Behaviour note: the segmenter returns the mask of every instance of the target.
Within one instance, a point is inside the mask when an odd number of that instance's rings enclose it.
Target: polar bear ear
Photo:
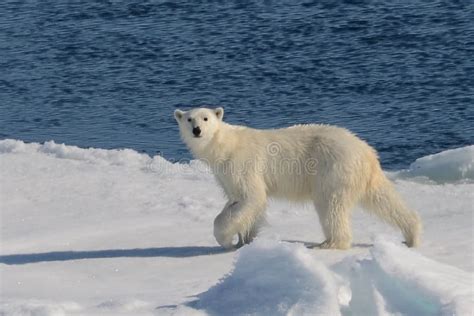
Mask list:
[[[220,120],[224,119],[223,118],[224,113],[224,109],[221,107],[217,108],[214,111],[214,112],[216,115],[216,117]]]
[[[175,119],[179,122],[182,118],[184,116],[185,112],[180,110],[181,109],[176,109],[174,112]]]

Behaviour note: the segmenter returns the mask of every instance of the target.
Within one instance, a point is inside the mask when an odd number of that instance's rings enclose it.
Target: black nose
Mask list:
[[[196,136],[199,136],[201,134],[201,130],[200,127],[194,127],[192,132],[194,132],[192,133]]]

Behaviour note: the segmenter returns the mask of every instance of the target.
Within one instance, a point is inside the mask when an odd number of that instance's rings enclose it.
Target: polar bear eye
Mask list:
[[[205,116],[204,121],[208,121],[208,118],[206,117]]]
[[[193,120],[190,118],[189,117],[187,121],[190,122]]]

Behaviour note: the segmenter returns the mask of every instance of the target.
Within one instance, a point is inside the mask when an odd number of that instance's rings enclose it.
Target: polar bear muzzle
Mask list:
[[[199,126],[195,127],[194,127],[192,131],[195,137],[199,137],[201,134],[201,130]]]

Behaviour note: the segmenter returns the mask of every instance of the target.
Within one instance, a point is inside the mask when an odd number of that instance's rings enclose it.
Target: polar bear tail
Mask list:
[[[420,243],[420,236],[422,229],[421,221],[417,213],[407,207],[401,198],[395,190],[391,182],[383,175],[382,170],[377,175],[377,179],[371,184],[361,202],[366,209],[388,223],[400,229],[406,241],[407,247],[417,247]]]

